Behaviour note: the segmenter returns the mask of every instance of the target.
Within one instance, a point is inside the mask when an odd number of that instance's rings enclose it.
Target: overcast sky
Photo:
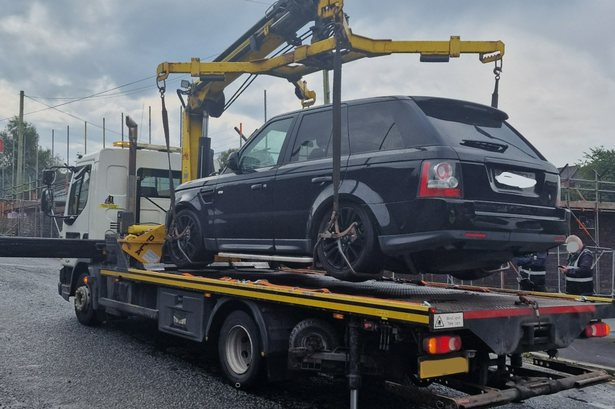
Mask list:
[[[66,161],[67,126],[70,126],[70,162],[86,150],[84,137],[87,121],[87,153],[102,148],[103,118],[106,122],[106,143],[121,139],[121,114],[130,115],[140,126],[140,142],[149,141],[148,111],[152,111],[152,143],[162,144],[161,105],[154,79],[159,62],[188,62],[193,56],[209,62],[260,19],[273,1],[261,0],[188,0],[173,2],[154,0],[86,0],[22,1],[0,0],[0,129],[5,129],[8,119],[19,114],[19,90],[25,92],[25,120],[37,127],[42,146],[52,148],[51,136],[55,132],[54,152]],[[354,34],[398,40],[447,40],[454,34],[465,40],[502,40],[506,47],[501,80],[499,107],[510,115],[510,123],[521,132],[556,166],[578,162],[591,147],[614,148],[612,119],[615,113],[615,23],[615,2],[611,0],[517,0],[513,1],[393,0],[345,0],[345,8]],[[418,54],[361,60],[343,66],[342,99],[395,94],[442,96],[489,104],[494,85],[493,64],[482,65],[476,55],[464,55],[446,64],[420,64]],[[246,134],[261,126],[264,118],[263,90],[267,90],[267,117],[301,108],[290,83],[261,76],[221,118],[209,121],[213,148],[218,151],[238,146],[239,140],[233,128],[241,123]],[[180,103],[174,91],[186,76],[174,75],[167,82],[167,107],[171,116],[172,145],[179,145]],[[305,78],[322,104],[322,74],[318,73]],[[227,89],[227,99],[241,83],[241,79]]]

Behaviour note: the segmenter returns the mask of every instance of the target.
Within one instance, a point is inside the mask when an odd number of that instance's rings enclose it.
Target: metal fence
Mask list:
[[[591,250],[594,256],[594,291],[596,295],[613,298],[615,297],[615,250],[608,248],[593,246],[586,246],[586,248]],[[421,275],[425,281],[446,282],[453,285],[470,285],[506,289],[519,289],[518,281],[518,277],[514,270],[509,268],[479,280],[465,281],[456,279],[451,276],[428,274]],[[566,265],[568,254],[564,246],[560,246],[549,251],[546,267],[546,286],[548,292],[565,293],[565,276],[559,272],[558,265]]]

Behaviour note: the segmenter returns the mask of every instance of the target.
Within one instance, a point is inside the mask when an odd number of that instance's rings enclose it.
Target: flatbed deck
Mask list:
[[[605,298],[493,289],[481,287],[444,285],[435,283],[374,280],[358,283],[345,282],[314,272],[299,272],[243,268],[218,268],[200,270],[152,271],[133,269],[122,271],[101,269],[101,274],[105,276],[203,292],[207,296],[238,296],[250,299],[294,306],[314,308],[343,314],[347,313],[427,327],[432,331],[469,330],[479,337],[498,355],[530,350],[544,350],[547,343],[552,348],[564,348],[576,339],[590,321],[615,317],[615,305],[611,299]],[[524,346],[516,344],[521,337]]]

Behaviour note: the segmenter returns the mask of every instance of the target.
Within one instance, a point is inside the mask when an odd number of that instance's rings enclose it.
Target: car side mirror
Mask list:
[[[54,208],[54,197],[53,190],[50,188],[46,188],[42,190],[41,195],[41,209],[44,214],[48,215],[52,215],[52,212]]]
[[[42,171],[42,178],[43,184],[49,187],[55,182],[56,175],[56,171],[54,170],[48,170],[48,169]]]
[[[227,167],[232,170],[235,171],[240,171],[238,162],[239,160],[239,156],[237,152],[232,152],[229,156],[227,162]]]

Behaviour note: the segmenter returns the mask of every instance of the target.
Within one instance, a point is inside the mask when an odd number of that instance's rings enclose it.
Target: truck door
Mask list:
[[[71,216],[70,218],[64,219],[65,227],[63,231],[64,238],[74,238],[79,239],[84,238],[88,238],[89,230],[89,220],[87,208],[90,188],[91,170],[91,165],[87,165],[76,169],[71,182],[69,191],[66,200],[64,216]]]

